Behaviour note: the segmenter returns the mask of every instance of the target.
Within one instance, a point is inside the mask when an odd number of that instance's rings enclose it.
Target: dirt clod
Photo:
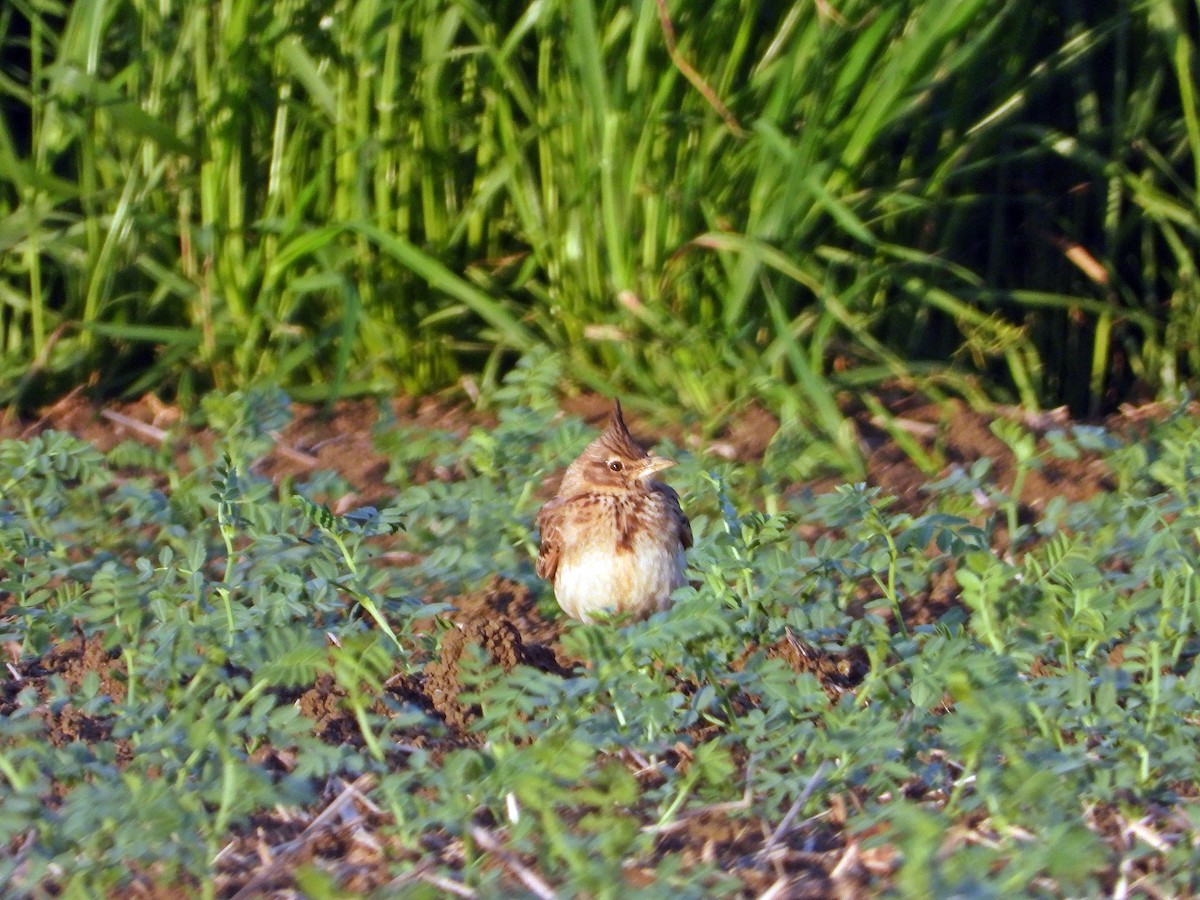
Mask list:
[[[425,669],[424,688],[431,704],[450,726],[461,732],[481,713],[477,706],[465,704],[459,699],[464,690],[461,676],[465,656],[473,645],[482,651],[490,662],[507,672],[523,665],[566,676],[570,671],[560,666],[552,651],[543,645],[526,644],[518,627],[510,619],[477,617],[467,620],[462,626],[451,629],[442,639],[439,657]]]
[[[781,660],[798,673],[809,673],[816,677],[831,700],[836,702],[841,696],[862,682],[870,668],[866,651],[862,647],[852,646],[841,652],[832,652],[814,646],[789,634],[765,648],[767,658]]]

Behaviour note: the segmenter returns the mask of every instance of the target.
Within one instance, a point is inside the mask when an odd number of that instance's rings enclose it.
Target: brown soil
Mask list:
[[[476,705],[462,702],[464,656],[477,650],[484,660],[508,673],[518,666],[526,666],[563,677],[572,677],[573,665],[561,663],[556,642],[563,625],[541,618],[532,594],[521,585],[497,578],[482,591],[449,600],[457,609],[439,620],[443,629],[436,656],[426,661],[419,677],[397,670],[384,687],[399,700],[419,707],[439,718],[448,727],[444,740],[431,742],[424,733],[412,734],[411,746],[434,749],[435,753],[458,746],[478,744],[478,737],[469,730],[480,711]],[[301,711],[315,721],[315,731],[328,741],[361,743],[357,722],[343,703],[347,693],[328,675],[323,675],[298,700]],[[439,628],[438,623],[427,620],[415,624],[416,631],[426,633]],[[378,704],[373,711],[386,716],[384,704]]]
[[[781,660],[796,672],[811,674],[818,680],[831,701],[836,703],[841,697],[859,685],[869,672],[870,664],[865,650],[861,647],[850,647],[840,652],[833,652],[819,648],[797,638],[789,632],[786,637],[766,647],[766,658]],[[757,648],[749,648],[746,654],[747,658]]]
[[[480,712],[479,707],[461,702],[460,695],[464,690],[462,675],[464,656],[473,647],[480,650],[490,663],[510,674],[517,666],[523,665],[562,676],[569,676],[569,670],[560,665],[552,648],[543,644],[526,644],[521,632],[513,620],[504,617],[494,618],[480,616],[471,618],[447,631],[442,638],[439,656],[425,668],[423,687],[433,709],[456,731],[463,734]]]
[[[1016,421],[1040,439],[1038,464],[1027,473],[1020,498],[1027,516],[1039,510],[1053,497],[1060,496],[1069,501],[1078,501],[1113,488],[1107,469],[1097,456],[1082,455],[1079,459],[1061,459],[1044,452],[1048,446],[1044,435],[1071,424],[1063,411],[1031,415],[1021,410],[1003,407],[991,415],[975,411],[959,400],[936,405],[905,399],[893,403],[888,409],[894,416],[893,427],[908,434],[923,450],[942,465],[935,472],[924,473],[878,419],[863,411],[855,416],[866,457],[869,484],[881,486],[885,493],[896,497],[900,508],[915,514],[925,511],[926,503],[921,487],[956,466],[965,470],[984,457],[992,461],[992,480],[1003,492],[1011,492],[1018,470],[1011,450],[991,431],[991,423],[999,417]],[[1109,425],[1125,431],[1128,426],[1119,415]]]
[[[125,699],[125,670],[118,652],[105,652],[99,640],[71,637],[58,643],[40,657],[19,659],[19,646],[9,646],[9,655],[15,657],[9,665],[9,679],[0,682],[0,717],[12,715],[17,708],[17,696],[29,688],[35,689],[39,702],[35,712],[42,721],[47,739],[56,747],[60,748],[78,741],[89,743],[109,740],[112,730],[112,717],[85,714],[73,704],[54,702],[49,683],[51,678],[61,680],[68,691],[73,693],[80,689],[89,673],[97,675],[97,694],[110,696],[117,704]],[[121,746],[120,755],[128,754],[128,747]]]
[[[995,482],[1005,491],[1011,490],[1017,470],[1010,451],[989,427],[996,416],[1014,419],[1039,436],[1069,424],[1064,412],[1029,414],[1013,408],[988,414],[974,411],[958,400],[935,404],[904,395],[886,402],[895,428],[907,433],[927,454],[941,461],[940,472],[924,473],[882,424],[866,410],[850,410],[867,465],[868,483],[895,497],[901,508],[920,513],[926,505],[921,486],[955,466],[966,468],[981,458],[992,459]],[[295,403],[292,420],[276,437],[275,447],[255,463],[255,470],[276,480],[324,469],[336,471],[356,489],[350,505],[381,500],[395,492],[385,481],[388,461],[373,449],[373,432],[379,420],[380,404],[374,400],[346,400],[327,410]],[[188,470],[188,448],[212,446],[212,434],[180,424],[184,417],[177,407],[166,406],[151,395],[132,402],[97,406],[75,392],[43,410],[32,420],[20,420],[10,414],[0,415],[0,438],[27,437],[50,428],[71,432],[105,451],[128,439],[156,445],[170,439],[180,470]],[[1020,499],[1030,511],[1039,509],[1054,496],[1077,501],[1112,488],[1107,471],[1096,456],[1067,461],[1043,454],[1037,467],[1028,473]],[[769,412],[753,405],[739,413],[712,441],[702,442],[677,427],[665,429],[665,435],[698,451],[736,460],[759,461],[779,425]],[[464,405],[436,399],[398,398],[390,402],[390,413],[398,426],[441,429],[464,436],[474,425],[490,426],[493,417]],[[564,409],[598,425],[609,415],[612,401],[596,395],[582,395],[564,401]],[[1159,403],[1123,409],[1105,424],[1119,431],[1131,431],[1147,419],[1163,418],[1169,411]],[[454,476],[431,468],[405,474],[414,482]],[[648,438],[651,432],[634,415],[626,414],[637,437]],[[807,486],[816,490],[839,483],[838,479],[826,479]]]
[[[346,508],[377,502],[395,493],[384,481],[388,468],[387,459],[373,449],[373,431],[380,418],[381,402],[373,400],[351,400],[335,403],[331,409],[295,404],[292,419],[275,437],[275,446],[252,465],[256,471],[276,481],[286,477],[301,477],[318,470],[334,470],[353,487],[354,493],[338,500]],[[179,407],[165,405],[151,394],[135,401],[97,406],[75,391],[39,412],[38,417],[23,421],[9,411],[0,415],[0,439],[27,438],[49,429],[70,432],[106,452],[128,439],[156,447],[169,442],[179,472],[191,470],[190,451],[197,446],[207,451],[215,444],[212,432],[190,426]],[[490,418],[463,405],[428,399],[401,398],[390,401],[390,411],[398,425],[445,430],[465,436],[474,424],[490,424]],[[416,482],[446,476],[431,469],[408,474]]]
[[[421,854],[397,845],[376,832],[386,817],[369,801],[369,778],[350,783],[334,778],[318,808],[303,814],[278,809],[261,814],[232,837],[216,865],[221,896],[258,896],[291,888],[296,867],[314,862],[337,874],[341,888],[354,893],[399,886],[387,873],[399,859],[418,863],[406,881],[422,880],[438,862],[454,867],[464,859],[461,839],[427,834]],[[470,730],[481,711],[464,696],[468,655],[477,655],[507,672],[524,665],[561,678],[572,678],[579,662],[566,658],[559,643],[564,621],[541,613],[535,596],[522,586],[499,579],[477,593],[452,599],[456,611],[422,627],[443,629],[435,658],[427,660],[419,676],[397,671],[384,687],[396,699],[424,710],[444,726],[440,733],[417,732],[394,756],[396,766],[405,765],[405,753],[420,747],[438,756],[451,749],[478,745],[482,737]],[[794,897],[849,897],[858,895],[871,877],[894,871],[895,861],[850,844],[838,831],[837,801],[822,824],[772,837],[773,824],[745,816],[735,803],[684,816],[657,834],[653,858],[622,872],[631,885],[645,884],[658,858],[678,854],[684,863],[717,862],[742,882],[744,893]],[[989,428],[990,418],[959,403],[934,405],[903,397],[887,402],[894,421],[941,467],[938,473],[922,472],[883,425],[864,410],[852,411],[867,463],[868,481],[915,515],[926,508],[922,485],[955,465],[967,467],[983,456],[993,460],[996,482],[1009,490],[1017,471],[1010,452]],[[372,436],[381,411],[375,401],[345,401],[327,411],[299,406],[293,421],[276,436],[275,447],[255,463],[256,470],[276,480],[321,469],[334,469],[355,488],[348,505],[376,502],[392,494],[387,460],[373,449]],[[0,683],[0,717],[12,713],[19,693],[32,687],[37,692],[48,739],[58,746],[110,738],[112,720],[48,701],[52,677],[76,689],[90,672],[99,677],[100,690],[119,702],[125,696],[125,674],[119,648],[106,652],[98,641],[69,636],[36,659],[19,659],[19,646],[7,646],[10,677]],[[106,451],[127,438],[155,445],[170,440],[179,468],[187,469],[189,447],[213,445],[212,435],[181,425],[182,413],[151,398],[99,408],[77,394],[64,398],[28,422],[0,416],[0,438],[27,437],[49,428],[70,431]],[[790,636],[764,648],[767,655],[818,678],[833,703],[856,688],[868,669],[864,650],[853,647],[833,654]],[[1076,501],[1113,487],[1099,459],[1060,460],[1046,455],[1025,482],[1021,502],[1030,515],[1055,495]],[[342,688],[327,674],[297,696],[298,706],[322,740],[361,744],[363,739]],[[760,460],[778,424],[766,411],[752,407],[707,445],[692,448],[739,460]],[[464,406],[438,401],[400,398],[389,409],[398,424],[444,429],[460,435],[490,419]],[[933,621],[958,602],[952,571],[937,574],[924,596],[910,599],[903,613],[910,624]],[[586,395],[567,402],[567,408],[597,423],[609,414],[609,400]],[[1009,410],[1038,436],[1064,423],[1054,415],[1031,418]],[[1166,410],[1146,408],[1125,411],[1115,424],[1130,429]],[[286,751],[263,747],[256,758],[285,772],[293,764]],[[144,896],[167,896],[151,874],[135,873],[135,888]],[[455,477],[429,468],[406,474],[409,480]],[[687,765],[687,749],[681,747],[676,763]],[[636,772],[641,761],[630,757],[627,763]]]

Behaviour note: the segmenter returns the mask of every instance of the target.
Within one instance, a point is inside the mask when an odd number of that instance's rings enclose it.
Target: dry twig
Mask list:
[[[232,900],[243,900],[259,893],[260,889],[283,870],[294,857],[333,824],[334,820],[342,816],[347,807],[356,800],[364,800],[362,791],[369,789],[373,783],[373,776],[367,774],[361,776],[342,790],[309,824],[297,838],[266,850],[266,854],[270,861],[251,878],[234,896]]]
[[[522,863],[514,854],[503,847],[491,832],[477,825],[471,825],[470,832],[473,838],[482,849],[493,855],[540,900],[556,900],[557,894],[541,876],[534,872]]]
[[[823,778],[829,764],[826,760],[820,764],[807,783],[802,791],[759,852],[759,857],[765,857],[777,846],[790,831],[793,821]]]
[[[112,410],[106,409],[100,411],[100,416],[116,424],[128,429],[144,439],[157,444],[164,443],[168,435],[166,431],[162,429],[134,418]]]
[[[673,62],[680,71],[721,117],[735,136],[743,138],[746,134],[734,116],[700,74],[677,50],[674,27],[669,15],[666,0],[657,0],[658,11],[666,48]]]

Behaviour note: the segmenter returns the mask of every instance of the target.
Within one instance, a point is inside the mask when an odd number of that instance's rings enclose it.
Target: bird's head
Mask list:
[[[634,491],[648,491],[656,473],[676,464],[672,460],[650,455],[633,439],[625,424],[620,404],[617,399],[608,428],[585,449],[571,465],[564,476],[561,494],[594,493]]]

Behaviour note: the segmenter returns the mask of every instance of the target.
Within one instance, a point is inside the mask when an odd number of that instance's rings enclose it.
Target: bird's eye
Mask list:
[[[618,460],[612,460],[607,464],[611,470],[615,472],[620,472],[623,468],[623,464]]]

